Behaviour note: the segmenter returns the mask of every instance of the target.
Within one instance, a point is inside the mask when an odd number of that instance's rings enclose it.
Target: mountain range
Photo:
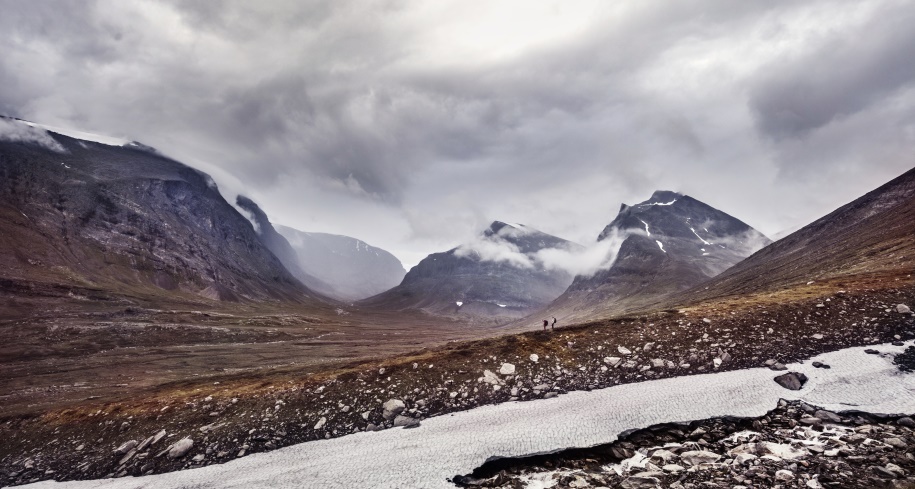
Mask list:
[[[467,317],[522,317],[559,296],[571,283],[573,276],[565,270],[545,266],[537,257],[545,250],[563,250],[571,252],[582,249],[579,245],[524,225],[494,221],[476,240],[446,251],[429,255],[407,273],[401,284],[383,293],[360,302],[360,306],[399,310],[421,310],[428,313]]]

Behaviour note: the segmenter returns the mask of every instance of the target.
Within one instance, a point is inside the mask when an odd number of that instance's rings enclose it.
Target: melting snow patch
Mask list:
[[[666,249],[665,251],[662,242],[658,240],[656,240],[656,242],[661,250],[662,251],[666,253]]]
[[[503,308],[507,306],[504,304],[497,304],[497,306],[499,306],[501,308]]]
[[[138,477],[58,483],[54,481],[41,482],[29,487],[127,489],[156,488],[341,487],[397,487],[454,488],[446,479],[456,474],[468,473],[492,457],[516,457],[613,442],[624,431],[662,423],[727,416],[757,417],[774,408],[780,398],[799,400],[836,412],[852,409],[876,413],[915,412],[915,374],[900,374],[890,356],[863,354],[864,347],[856,347],[817,356],[834,367],[829,370],[816,369],[808,363],[789,364],[789,369],[806,374],[810,379],[800,391],[787,391],[773,381],[773,374],[767,367],[689,376],[620,385],[598,390],[572,392],[551,399],[490,405],[425,420],[420,430],[382,430],[299,444],[264,453],[256,453],[225,463],[188,470]],[[548,488],[553,476],[531,475],[529,482],[539,480]],[[887,345],[875,346],[888,353],[900,353],[906,348]],[[816,442],[829,435],[801,434],[803,441]],[[787,448],[768,444],[767,449],[791,457]]]
[[[460,307],[463,305],[463,302],[461,301],[457,301],[456,304],[459,308]]]

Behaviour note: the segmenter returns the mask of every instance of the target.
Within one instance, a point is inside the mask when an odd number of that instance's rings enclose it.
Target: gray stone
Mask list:
[[[910,428],[915,428],[915,420],[914,420],[910,417],[903,417],[899,419],[898,418],[897,423],[898,425]]]
[[[399,415],[394,419],[393,427],[414,428],[420,426],[420,420],[405,416]]]
[[[819,410],[814,413],[815,417],[820,419],[824,421],[827,421],[835,423],[841,423],[841,417],[836,414],[829,411]]]
[[[118,447],[114,450],[114,454],[119,455],[123,455],[129,452],[135,448],[138,444],[138,440],[130,440],[125,442]]]
[[[911,310],[907,305],[903,304],[898,304],[896,307],[896,311],[899,313],[904,314],[908,314],[912,312]]]
[[[515,373],[515,365],[514,365],[510,363],[503,363],[500,368],[499,373],[502,375],[514,375]]]
[[[702,450],[695,451],[687,451],[680,454],[680,458],[682,461],[694,466],[704,463],[713,463],[719,460],[721,456],[713,452]]]
[[[884,439],[883,442],[895,448],[903,449],[907,448],[907,444],[901,439],[896,437]]]
[[[800,390],[807,381],[807,377],[802,373],[790,372],[773,378],[776,382],[783,387],[790,390]]]
[[[654,460],[658,460],[665,464],[669,464],[678,459],[677,455],[670,451],[665,449],[658,449],[651,454],[650,458]]]
[[[401,400],[395,399],[391,399],[383,404],[383,415],[384,419],[389,421],[393,419],[398,415],[404,411],[405,407],[405,403]]]
[[[660,483],[660,479],[653,477],[641,477],[633,476],[625,479],[620,483],[619,487],[625,489],[649,489],[657,488]]]
[[[176,459],[182,457],[187,454],[194,445],[194,441],[189,438],[183,438],[172,445],[168,451],[167,456],[171,459]]]
[[[780,481],[786,482],[794,480],[795,477],[793,472],[789,470],[783,470],[778,470],[775,474],[775,480]]]

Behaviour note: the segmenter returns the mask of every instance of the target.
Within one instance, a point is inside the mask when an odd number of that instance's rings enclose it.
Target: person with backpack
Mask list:
[[[547,319],[543,319],[543,329],[545,332],[549,323]]]

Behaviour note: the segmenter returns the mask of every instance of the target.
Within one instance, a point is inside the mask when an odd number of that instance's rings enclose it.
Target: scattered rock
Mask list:
[[[325,425],[327,421],[326,417],[321,417],[318,422],[314,425],[314,430],[318,430],[322,429]]]
[[[775,472],[775,479],[778,481],[786,482],[794,480],[795,476],[793,472],[789,470],[782,469]]]
[[[125,442],[115,449],[114,452],[115,455],[124,455],[133,449],[138,445],[138,440],[130,440]]]
[[[611,367],[615,367],[617,366],[622,362],[622,358],[618,357],[606,357],[602,360]]]
[[[401,400],[395,399],[391,399],[383,404],[383,418],[389,421],[393,419],[398,415],[403,412],[405,408],[405,403]]]
[[[776,382],[783,387],[790,390],[800,390],[807,381],[808,379],[804,373],[790,372],[773,378]]]
[[[168,451],[167,456],[171,459],[175,459],[180,458],[187,454],[194,445],[194,441],[189,438],[183,438],[172,445]]]
[[[903,426],[910,428],[915,428],[915,420],[914,420],[910,417],[903,417],[899,419],[898,418],[897,423],[898,425]]]
[[[652,477],[646,477],[632,476],[625,479],[620,483],[619,487],[625,489],[652,489],[657,488],[660,483],[659,479]]]
[[[537,363],[539,360],[539,355],[535,354],[531,354],[529,358],[531,362]]]
[[[402,415],[398,415],[394,420],[393,427],[415,428],[420,426],[420,420]]]
[[[841,423],[841,417],[836,414],[829,411],[822,410],[818,410],[814,413],[814,417],[818,418],[824,421],[827,421],[835,423]]]
[[[499,373],[502,375],[514,375],[515,373],[515,365],[514,365],[510,363],[503,363],[500,368]]]
[[[719,460],[722,456],[713,452],[701,450],[696,451],[687,451],[680,454],[680,458],[682,461],[694,466],[704,463],[713,463]]]
[[[908,314],[912,313],[911,308],[904,304],[899,304],[896,307],[896,311],[899,313],[904,314]]]
[[[869,354],[879,354],[879,351],[874,349],[866,349],[865,348],[864,353]]]
[[[482,382],[490,384],[496,386],[502,384],[502,380],[498,376],[498,375],[494,373],[489,370],[484,370],[482,380]]]
[[[626,355],[630,355],[632,353],[631,350],[628,349],[622,346],[618,346],[618,350],[620,354]]]

